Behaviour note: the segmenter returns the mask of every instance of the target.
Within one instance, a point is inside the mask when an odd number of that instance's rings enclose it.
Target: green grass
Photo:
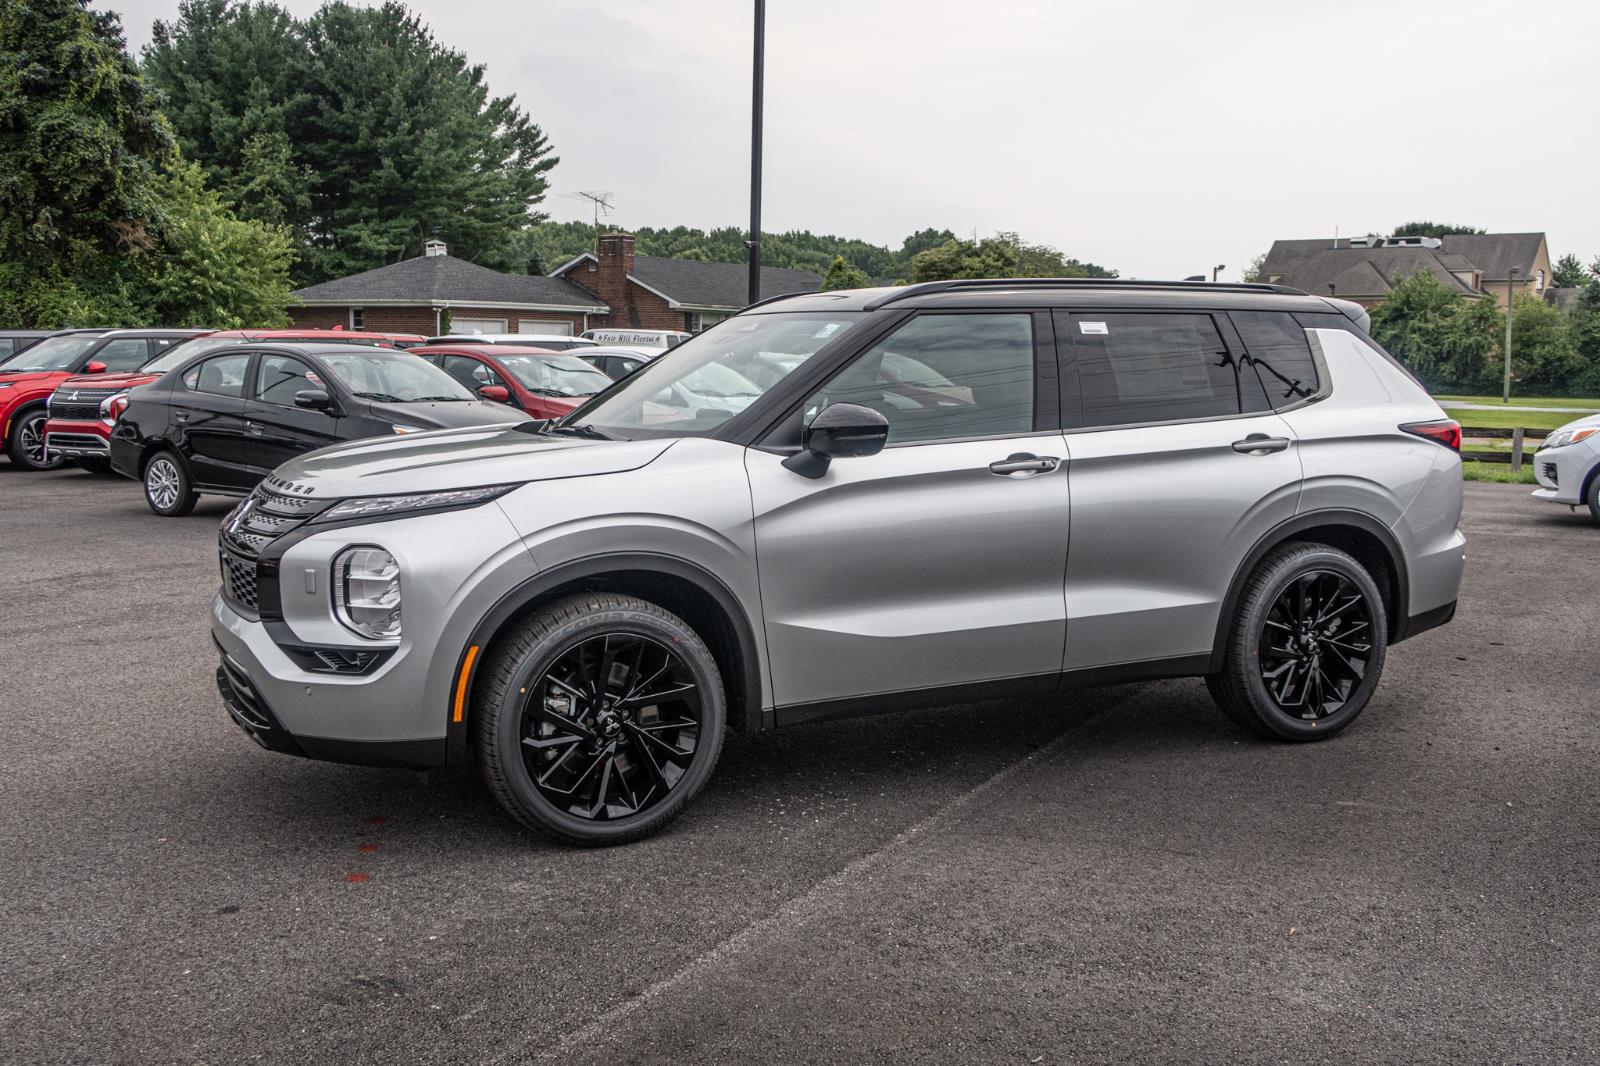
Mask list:
[[[1539,407],[1564,407],[1600,410],[1600,399],[1586,398],[1518,397],[1514,395],[1511,400],[1511,406]],[[1434,397],[1443,407],[1453,403],[1501,404],[1501,398],[1496,396],[1440,395]]]
[[[1509,464],[1500,464],[1464,461],[1462,465],[1464,481],[1474,481],[1533,485],[1537,484],[1530,462],[1525,464],[1520,474],[1513,475]]]
[[[1585,416],[1564,412],[1504,411],[1452,408],[1446,405],[1445,413],[1466,427],[1483,428],[1532,428],[1552,430]]]

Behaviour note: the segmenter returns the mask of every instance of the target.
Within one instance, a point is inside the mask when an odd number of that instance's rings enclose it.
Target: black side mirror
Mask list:
[[[880,412],[857,404],[833,403],[820,412],[803,433],[802,451],[785,459],[782,466],[806,478],[819,479],[826,473],[833,458],[864,457],[878,454],[885,447],[890,424]]]
[[[297,407],[315,410],[326,410],[331,407],[332,402],[330,394],[326,390],[316,389],[309,389],[296,392],[294,402]]]

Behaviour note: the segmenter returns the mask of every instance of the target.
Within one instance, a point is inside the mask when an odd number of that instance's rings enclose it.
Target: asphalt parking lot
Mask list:
[[[1380,694],[1353,729],[1325,744],[1285,747],[1244,737],[1214,712],[1199,682],[1170,682],[809,727],[765,738],[731,738],[710,788],[669,831],[635,846],[597,851],[561,850],[520,832],[466,773],[423,775],[312,763],[256,750],[219,708],[205,608],[216,582],[213,534],[229,502],[209,498],[186,520],[151,516],[135,484],[70,471],[30,476],[0,462],[0,1040],[14,1063],[410,1062],[1253,1062],[1538,1063],[1600,1060],[1600,640],[1600,530],[1511,486],[1468,485],[1469,573],[1457,622],[1394,649]]]

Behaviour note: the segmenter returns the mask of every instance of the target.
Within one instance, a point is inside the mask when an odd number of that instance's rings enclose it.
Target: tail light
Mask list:
[[[104,420],[114,424],[128,407],[128,395],[124,393],[119,393],[107,399],[101,403],[101,413]]]
[[[1433,441],[1456,452],[1460,452],[1462,440],[1462,430],[1460,424],[1452,419],[1402,424],[1398,428],[1407,433]]]

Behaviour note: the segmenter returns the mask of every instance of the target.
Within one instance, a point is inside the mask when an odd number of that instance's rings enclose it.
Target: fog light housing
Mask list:
[[[345,548],[334,560],[334,599],[339,620],[347,628],[361,636],[371,639],[393,639],[401,634],[401,595],[400,572],[397,560],[385,549],[369,546]]]

